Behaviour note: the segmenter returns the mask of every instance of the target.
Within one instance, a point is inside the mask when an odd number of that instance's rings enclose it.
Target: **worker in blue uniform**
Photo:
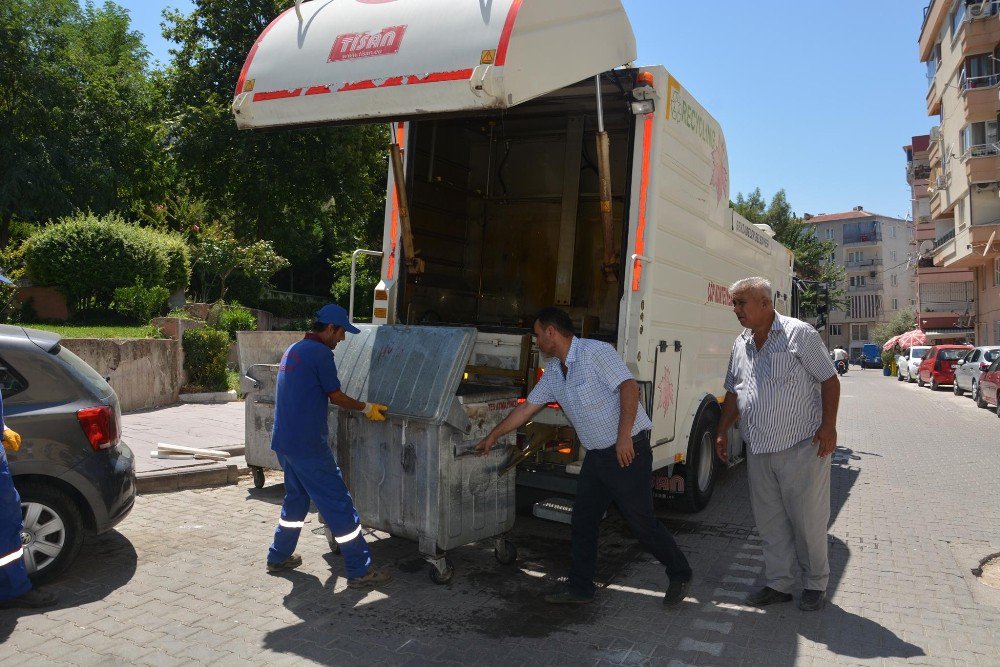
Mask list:
[[[355,400],[342,392],[332,351],[348,334],[361,332],[350,323],[347,312],[339,305],[329,304],[317,311],[311,332],[286,350],[281,360],[276,384],[274,421],[271,445],[284,472],[285,494],[279,522],[267,558],[267,571],[273,573],[298,567],[303,561],[294,551],[312,499],[329,527],[344,557],[349,587],[354,588],[372,587],[392,580],[389,573],[372,565],[372,556],[363,536],[358,514],[329,444],[327,421],[328,402],[342,409],[361,411],[371,421],[384,421],[387,406]]]
[[[7,451],[18,452],[21,442],[20,435],[3,424],[3,407],[0,399],[0,423],[3,429],[3,447],[0,453],[0,608],[38,608],[51,606],[56,603],[56,598],[53,594],[33,588],[28,576],[23,556],[24,549],[22,538],[23,521],[19,494],[14,486],[6,455]]]

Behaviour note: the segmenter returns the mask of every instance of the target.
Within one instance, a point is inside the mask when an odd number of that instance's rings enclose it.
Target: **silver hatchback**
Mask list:
[[[995,359],[1000,358],[1000,346],[979,346],[970,350],[963,358],[959,360],[955,370],[955,380],[953,384],[953,390],[956,395],[962,395],[968,390],[974,400],[979,400],[979,383],[981,375]]]
[[[136,493],[133,454],[120,439],[120,406],[116,394],[104,378],[73,353],[61,346],[58,334],[14,326],[0,325],[0,380],[6,425],[22,436],[20,451],[7,454],[13,482],[21,498],[24,552],[28,573],[36,583],[49,580],[70,565],[81,548],[85,531],[106,532],[123,519],[133,507]]]

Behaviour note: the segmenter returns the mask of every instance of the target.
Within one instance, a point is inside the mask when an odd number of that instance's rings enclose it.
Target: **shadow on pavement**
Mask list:
[[[48,584],[44,585],[44,590],[54,593],[58,598],[58,603],[54,607],[38,610],[16,609],[0,610],[0,645],[8,639],[21,617],[77,607],[103,599],[109,594],[127,584],[135,574],[137,567],[137,554],[131,542],[120,533],[114,530],[99,536],[88,535],[77,558],[67,571]]]

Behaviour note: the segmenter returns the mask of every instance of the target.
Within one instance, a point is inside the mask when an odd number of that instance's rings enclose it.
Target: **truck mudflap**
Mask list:
[[[260,128],[310,124],[370,122],[379,118],[399,121],[438,114],[508,108],[637,59],[634,32],[619,0],[494,0],[488,3],[446,0],[398,1],[359,0],[350,2],[304,2],[283,12],[261,33],[249,53],[236,86],[232,108],[239,128]]]

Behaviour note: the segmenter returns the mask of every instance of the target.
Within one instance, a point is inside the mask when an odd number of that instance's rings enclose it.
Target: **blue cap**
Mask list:
[[[13,281],[11,280],[1,273],[0,274],[0,282],[1,282],[5,284],[13,284]]]
[[[315,312],[315,321],[324,324],[332,324],[336,326],[344,328],[347,332],[354,334],[360,333],[360,330],[351,324],[349,320],[347,310],[336,304],[327,304]]]

